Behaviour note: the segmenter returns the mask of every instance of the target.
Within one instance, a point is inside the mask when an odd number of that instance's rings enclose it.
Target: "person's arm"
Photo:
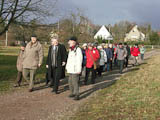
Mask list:
[[[100,57],[100,54],[98,50],[95,50],[96,54],[95,53],[96,57],[96,61],[95,59],[96,62]]]
[[[116,47],[115,54],[118,54],[118,49]]]
[[[107,62],[107,55],[105,51],[104,52],[104,58],[106,64]]]
[[[113,54],[111,48],[110,50],[110,57],[112,61]]]
[[[64,45],[61,45],[62,49],[61,53],[62,51],[61,55],[62,53],[62,66],[65,66],[66,65],[67,57],[67,53],[66,49]]]
[[[19,52],[17,59],[16,65],[18,70],[19,61],[21,52]]]
[[[51,47],[50,45],[48,52],[48,54],[46,62],[46,68],[50,67],[48,66],[49,64],[49,58],[51,51]]]
[[[38,66],[40,67],[42,65],[43,61],[43,57],[44,57],[42,45],[40,45],[38,53],[39,57],[39,62]]]
[[[128,53],[126,47],[124,50],[125,54],[124,52],[124,57],[127,57]]]
[[[77,48],[76,53],[77,51],[76,56],[76,63],[78,67],[77,66],[77,70],[78,74],[80,74],[82,70],[82,65],[83,59],[82,50],[79,48]]]

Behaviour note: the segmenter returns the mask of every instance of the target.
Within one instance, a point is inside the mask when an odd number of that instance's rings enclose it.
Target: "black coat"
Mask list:
[[[65,66],[62,66],[62,62],[65,62],[66,64],[67,58],[67,53],[66,49],[64,45],[58,44],[58,49],[56,61],[57,61],[57,68],[58,72],[60,70],[62,70],[62,73],[61,78],[64,78],[65,76]],[[52,73],[53,75],[52,70],[52,60],[51,56],[52,52],[51,53],[52,47],[51,45],[49,48],[48,55],[46,63],[47,66],[48,64],[49,68],[47,70],[47,76],[46,76],[49,80],[47,81],[50,81],[52,77]]]
[[[57,61],[57,67],[62,67],[62,62],[66,62],[67,60],[67,54],[66,49],[64,45],[58,44],[58,49],[56,61]],[[49,48],[48,55],[46,63],[46,66],[47,64],[50,68],[52,64],[51,54],[52,52],[51,53],[52,47],[51,45]]]

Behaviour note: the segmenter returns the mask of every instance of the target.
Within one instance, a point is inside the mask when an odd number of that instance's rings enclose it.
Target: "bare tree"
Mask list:
[[[37,16],[50,15],[48,11],[46,10],[45,10],[47,8],[45,7],[41,6],[45,4],[43,3],[42,5],[41,3],[47,0],[1,0],[0,3],[0,26],[4,26],[2,27],[1,27],[0,31],[0,35],[1,35],[7,30],[8,30],[9,27],[11,23],[12,23],[19,18],[24,15],[29,16],[27,17],[31,17],[31,13],[32,11],[32,16]],[[52,0],[52,3],[58,1],[56,0]],[[45,8],[45,9],[42,9],[44,8]]]

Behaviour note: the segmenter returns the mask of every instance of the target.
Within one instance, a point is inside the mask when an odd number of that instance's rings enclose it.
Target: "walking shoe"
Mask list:
[[[74,100],[79,100],[79,95],[76,95],[74,98]]]
[[[29,92],[33,92],[33,89],[29,89]]]
[[[55,91],[55,94],[61,94],[57,91],[53,90],[50,92],[54,93]]]
[[[56,91],[55,94],[60,94],[60,92]]]
[[[15,84],[14,87],[20,87],[20,84]]]
[[[75,97],[75,95],[71,94],[68,96],[71,98]]]

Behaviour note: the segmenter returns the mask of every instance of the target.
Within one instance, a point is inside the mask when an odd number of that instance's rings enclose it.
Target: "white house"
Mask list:
[[[138,26],[137,25],[133,27],[131,31],[127,34],[126,35],[125,39],[124,40],[125,42],[130,41],[144,41],[145,39],[145,34],[144,34],[140,31],[138,30]]]
[[[100,28],[100,29],[96,34],[94,37],[94,39],[103,38],[101,39],[108,40],[113,40],[113,38],[109,31],[108,31],[104,25]]]

